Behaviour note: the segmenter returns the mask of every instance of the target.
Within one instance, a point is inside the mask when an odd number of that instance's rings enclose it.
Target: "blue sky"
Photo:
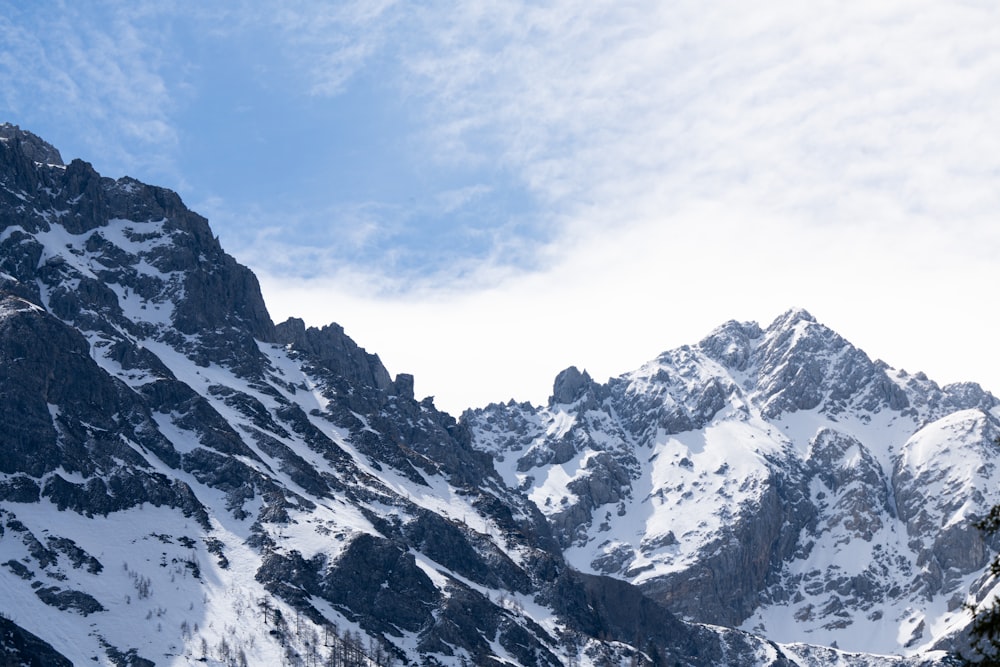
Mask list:
[[[316,325],[336,321],[395,372],[414,372],[417,390],[452,412],[494,400],[545,400],[556,372],[572,363],[601,379],[631,370],[665,349],[697,340],[726,319],[769,321],[790,306],[802,306],[875,357],[944,382],[972,379],[1000,392],[1000,360],[995,350],[1000,152],[1000,11],[990,2],[728,1],[618,2],[361,2],[213,3],[211,8],[151,2],[16,3],[0,0],[0,116],[51,140],[67,158],[85,158],[106,176],[128,175],[177,190],[189,206],[207,216],[228,251],[257,272],[276,321],[295,314]]]

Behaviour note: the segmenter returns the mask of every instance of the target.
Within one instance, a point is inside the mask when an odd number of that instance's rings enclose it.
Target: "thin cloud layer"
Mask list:
[[[499,164],[535,199],[530,223],[517,230],[529,235],[543,229],[558,231],[545,242],[645,223],[652,214],[658,224],[684,225],[675,213],[697,202],[710,202],[787,220],[792,234],[802,225],[962,227],[975,235],[1000,202],[992,179],[1000,164],[995,118],[1000,61],[991,54],[999,21],[991,6],[942,8],[935,4],[775,3],[762,8],[741,3],[551,3],[538,7],[516,3],[432,7],[420,11],[388,4],[366,18],[402,32],[388,54],[407,77],[392,69],[424,123],[417,128],[429,167]],[[422,278],[448,285],[454,280],[446,265],[428,265]],[[326,46],[337,54],[340,37]],[[314,34],[311,49],[323,47]],[[384,42],[384,27],[373,29]]]
[[[172,89],[167,73],[178,64],[168,43],[170,20],[140,3],[106,7],[83,8],[74,4],[26,6],[4,1],[0,6],[0,43],[4,44],[0,70],[0,98],[11,119],[33,130],[38,125],[59,128],[49,139],[60,143],[74,154],[85,154],[120,172],[157,168],[170,160],[180,134],[172,121],[179,90]]]
[[[901,215],[940,218],[980,215],[1000,154],[994,129],[1000,61],[993,54],[1000,20],[991,6],[942,7],[939,3],[769,3],[764,7],[742,3],[556,3],[533,9],[506,3],[497,9],[467,8],[449,14],[434,46],[410,65],[422,77],[438,122],[431,128],[444,150],[441,159],[473,152],[482,139],[490,151],[481,157],[509,161],[546,202],[564,208],[615,201],[627,207],[654,193],[666,200],[750,201],[827,222],[884,216],[870,206],[885,201]]]
[[[284,3],[274,12],[254,13],[252,8],[248,8],[248,14],[275,25],[281,33],[281,40],[287,47],[286,53],[309,78],[308,93],[319,96],[336,96],[343,93],[351,78],[390,45],[391,37],[388,32],[394,27],[396,0],[372,0],[364,2],[347,2],[325,5],[312,2],[298,2]]]

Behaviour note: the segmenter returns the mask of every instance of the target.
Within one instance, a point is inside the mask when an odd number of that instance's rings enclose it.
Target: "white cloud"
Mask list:
[[[470,203],[490,192],[493,189],[483,184],[477,184],[460,188],[448,190],[437,194],[435,198],[438,208],[442,214],[446,215],[454,212],[466,206]]]
[[[550,270],[508,275],[493,288],[413,289],[393,298],[380,297],[366,275],[346,270],[311,280],[292,280],[261,273],[266,296],[276,319],[303,315],[311,325],[339,321],[362,346],[379,353],[391,372],[414,372],[419,393],[437,395],[439,405],[455,413],[466,407],[511,398],[544,402],[556,372],[571,364],[585,367],[600,380],[632,369],[666,349],[698,340],[727,318],[768,322],[788,307],[800,305],[876,357],[912,371],[924,370],[940,381],[979,380],[995,388],[1000,369],[987,351],[993,349],[990,306],[992,259],[969,260],[972,238],[957,242],[935,232],[908,236],[860,227],[847,233],[835,227],[815,227],[788,244],[789,223],[706,203],[678,213],[679,220],[652,218],[610,237],[592,234],[554,252]]]

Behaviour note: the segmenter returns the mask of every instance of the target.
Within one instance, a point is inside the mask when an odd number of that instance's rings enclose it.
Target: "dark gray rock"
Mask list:
[[[57,551],[65,555],[70,561],[73,567],[78,569],[86,566],[87,571],[92,574],[99,574],[105,567],[94,557],[79,547],[76,543],[69,539],[64,537],[59,537],[51,536],[46,539],[50,549]]]
[[[23,503],[29,503],[38,502],[40,495],[40,488],[35,480],[23,474],[18,474],[6,480],[0,481],[0,501]]]
[[[757,323],[741,323],[731,320],[714,331],[699,343],[699,347],[704,354],[728,368],[739,371],[745,371],[751,362],[756,341],[763,335],[763,331]]]
[[[575,366],[571,366],[558,374],[554,382],[553,393],[549,402],[567,404],[573,403],[583,397],[586,391],[594,382],[586,371],[580,372]]]
[[[82,483],[70,482],[57,473],[47,478],[42,491],[42,496],[51,500],[59,510],[70,509],[82,515],[90,517],[99,515],[104,516],[148,503],[154,506],[166,506],[178,508],[184,516],[193,518],[203,525],[208,525],[206,509],[183,481],[169,478],[162,474],[131,468],[123,468],[112,473],[107,477],[93,477]]]
[[[492,588],[500,588],[525,593],[530,592],[530,580],[526,574],[490,541],[474,537],[470,531],[432,512],[420,511],[415,519],[403,526],[402,533],[408,543],[441,565],[473,582]]]
[[[770,665],[788,667],[794,665],[779,647],[738,632],[730,633],[726,639],[703,628],[683,623],[664,607],[643,594],[637,589],[617,579],[583,574],[566,569],[545,592],[542,597],[586,633],[599,632],[610,638],[639,647],[657,665],[683,665],[702,666],[759,664],[758,650],[766,645],[775,656]]]
[[[0,449],[0,472],[13,473],[22,472],[35,478],[61,467],[67,471],[90,475],[99,470],[114,470],[124,463],[141,469],[149,465],[142,455],[124,442],[142,442],[169,462],[174,458],[171,445],[158,434],[147,410],[132,392],[109,376],[91,359],[87,342],[81,335],[53,317],[30,306],[15,296],[0,298],[0,416],[5,446]]]
[[[35,593],[44,603],[62,610],[72,610],[84,616],[105,611],[105,607],[92,596],[84,592],[75,590],[64,590],[54,586],[36,588]]]
[[[798,541],[801,530],[815,521],[816,510],[809,501],[807,476],[800,471],[782,471],[775,469],[771,480],[763,487],[760,499],[755,505],[741,509],[736,522],[725,527],[719,536],[703,550],[703,556],[687,571],[651,580],[642,586],[645,592],[675,612],[697,621],[738,627],[757,608],[763,591],[775,581],[784,563],[792,558],[799,547]]]
[[[290,345],[293,349],[309,356],[323,367],[343,377],[350,383],[376,388],[381,391],[389,391],[393,385],[391,377],[382,364],[377,355],[369,354],[345,334],[343,328],[336,324],[331,324],[319,329],[312,327],[306,328],[304,322],[297,318],[291,318],[275,327],[273,336],[274,342],[284,345]]]
[[[412,375],[400,373],[396,377],[392,385],[392,393],[405,400],[414,400],[414,379]]]
[[[398,544],[368,535],[362,535],[352,541],[343,554],[323,573],[319,584],[323,598],[368,629],[384,634],[398,636],[401,631],[418,632],[433,622],[433,612],[439,605],[441,594],[423,571],[416,565],[413,555]]]
[[[72,662],[53,648],[50,644],[32,633],[22,628],[11,620],[0,615],[0,659],[6,665],[22,667],[73,667]]]
[[[9,560],[3,564],[8,568],[16,575],[22,579],[29,580],[33,579],[35,575],[32,571],[20,562],[13,560]]]
[[[36,135],[15,125],[3,122],[0,126],[0,140],[12,141],[18,144],[18,150],[28,159],[38,163],[55,166],[60,166],[64,165],[59,151],[53,146]]]
[[[258,460],[260,459],[244,442],[236,431],[207,400],[184,383],[174,379],[162,378],[141,386],[139,390],[146,399],[151,409],[162,414],[169,415],[175,425],[194,434],[201,445],[223,453],[236,455]]]
[[[830,516],[826,524],[827,528],[841,525],[859,539],[870,542],[883,525],[883,521],[897,518],[894,504],[889,494],[890,483],[872,454],[861,442],[851,436],[829,429],[825,429],[814,437],[810,444],[808,461],[811,473],[823,483],[831,497],[822,501],[813,501],[818,505],[822,504]]]

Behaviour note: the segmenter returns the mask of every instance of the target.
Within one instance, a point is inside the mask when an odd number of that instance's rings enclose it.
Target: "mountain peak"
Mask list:
[[[30,159],[38,163],[54,166],[64,166],[60,152],[53,146],[36,135],[13,124],[7,122],[0,124],[0,141],[7,143],[13,143],[20,146],[21,152]]]
[[[554,381],[553,394],[550,400],[550,405],[561,404],[570,404],[576,402],[586,394],[588,388],[594,384],[592,379],[586,370],[581,371],[574,366],[570,366],[559,373]]]
[[[801,322],[813,323],[817,323],[816,319],[813,315],[803,308],[799,307],[793,307],[777,317],[768,328],[770,330],[790,328]]]
[[[699,348],[709,357],[729,368],[737,370],[745,370],[751,358],[754,347],[754,341],[760,338],[763,333],[759,325],[755,322],[747,322],[741,323],[734,320],[730,320],[714,330],[699,343]]]
[[[966,620],[962,612],[930,615],[968,594],[969,584],[986,566],[986,548],[972,520],[997,502],[996,467],[991,464],[997,400],[971,383],[940,388],[922,376],[911,376],[876,361],[800,307],[782,313],[765,331],[756,323],[731,320],[716,328],[696,346],[680,346],[605,384],[585,383],[585,375],[573,366],[559,374],[549,407],[500,406],[463,416],[477,448],[496,453],[496,466],[509,487],[524,490],[546,516],[572,568],[626,579],[672,610],[694,621],[742,627],[780,641],[817,641],[855,651],[860,664],[873,665],[860,652],[918,654],[935,645],[945,648]],[[921,656],[892,662],[897,665],[920,664]],[[877,621],[879,632],[858,632]],[[834,664],[825,658],[796,664]],[[599,403],[586,403],[589,394],[602,397]]]

